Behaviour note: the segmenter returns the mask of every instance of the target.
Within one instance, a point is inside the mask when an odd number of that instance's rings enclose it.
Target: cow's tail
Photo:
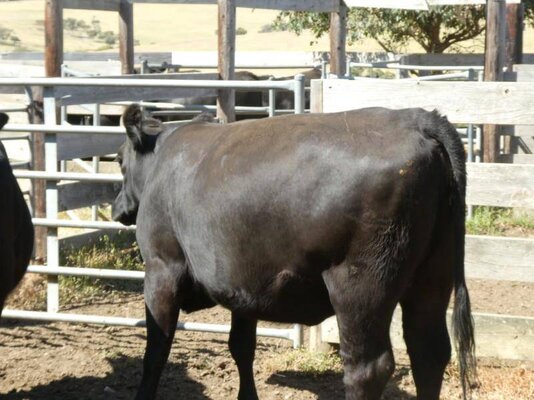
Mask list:
[[[430,114],[426,114],[423,130],[428,136],[432,137],[442,145],[449,159],[452,171],[451,187],[452,191],[450,201],[454,217],[455,231],[454,306],[452,318],[452,327],[455,347],[459,364],[460,376],[464,399],[470,398],[470,390],[477,382],[474,331],[474,323],[471,312],[469,293],[466,285],[464,269],[465,245],[465,204],[466,182],[465,151],[456,129],[444,118],[435,111]]]

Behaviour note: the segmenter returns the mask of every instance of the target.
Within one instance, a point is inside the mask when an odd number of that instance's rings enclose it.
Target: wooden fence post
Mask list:
[[[45,72],[47,77],[56,77],[61,75],[61,65],[63,61],[63,8],[61,4],[61,0],[46,0],[45,7],[45,61]]]
[[[329,33],[330,37],[330,72],[342,78],[346,73],[346,30],[347,8],[344,1],[340,0],[339,11],[330,13],[330,29]]]
[[[122,74],[134,74],[134,37],[133,4],[128,0],[121,0],[119,10],[119,50],[121,65],[121,70]]]
[[[506,47],[506,68],[508,72],[512,72],[514,64],[521,64],[523,55],[523,35],[524,13],[524,4],[507,4],[506,7],[507,28]]]
[[[505,0],[487,0],[487,20],[485,53],[484,76],[484,81],[501,81],[503,76],[506,34],[506,5]],[[497,162],[499,157],[499,130],[497,125],[484,125],[483,130],[483,138],[482,149],[484,162]]]
[[[226,80],[233,80],[235,76],[235,45],[236,23],[236,7],[235,0],[218,0],[218,67],[219,79]],[[231,89],[222,89],[218,91],[217,108],[217,117],[224,122],[231,122],[235,121],[235,90]]]
[[[45,51],[44,55],[45,75],[48,77],[56,77],[61,75],[61,65],[63,61],[63,8],[60,0],[46,0],[45,5]],[[35,132],[32,136],[31,146],[32,160],[32,169],[43,171],[45,168],[45,134],[40,132]],[[43,180],[32,180],[32,205],[34,217],[43,218],[46,216],[45,183]],[[38,124],[43,124],[44,120],[41,108],[43,103],[42,90],[32,90],[32,103],[29,117],[31,123]],[[35,227],[35,242],[34,257],[38,262],[42,262],[46,257],[47,228],[39,227]]]

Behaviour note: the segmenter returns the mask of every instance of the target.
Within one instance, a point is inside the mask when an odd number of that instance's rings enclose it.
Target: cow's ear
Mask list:
[[[141,127],[142,121],[142,111],[138,104],[133,104],[128,106],[124,112],[122,117],[124,126],[128,137],[132,143],[135,150],[137,150],[141,148],[143,141],[143,135]]]
[[[0,129],[2,129],[4,125],[8,122],[9,118],[7,114],[3,113],[0,112]]]
[[[143,152],[152,151],[155,143],[154,139],[150,139],[149,136],[157,135],[163,131],[163,126],[158,120],[150,118],[144,119],[142,111],[139,105],[133,104],[128,106],[123,115],[123,124],[126,130],[128,137],[136,151]]]

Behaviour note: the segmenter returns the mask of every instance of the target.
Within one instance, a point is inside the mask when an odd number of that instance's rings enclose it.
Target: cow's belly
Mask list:
[[[282,270],[271,278],[258,282],[258,286],[254,288],[232,285],[220,285],[216,288],[208,290],[209,295],[218,303],[232,311],[258,319],[276,322],[297,323],[308,325],[315,325],[334,314],[325,285],[320,275],[313,277],[305,277],[287,270]]]

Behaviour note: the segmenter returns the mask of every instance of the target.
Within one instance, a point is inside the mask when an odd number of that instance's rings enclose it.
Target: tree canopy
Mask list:
[[[411,41],[416,41],[427,53],[442,53],[447,50],[457,50],[463,41],[479,37],[485,30],[485,5],[476,6],[446,6],[434,7],[428,11],[400,10],[369,8],[353,8],[349,9],[347,20],[347,38],[350,44],[365,38],[375,39],[385,51],[398,53]],[[329,30],[329,13],[281,12],[274,23],[279,28],[283,27],[299,34],[304,30],[311,30],[317,39]],[[533,25],[534,19],[534,0],[525,0],[525,20]]]

